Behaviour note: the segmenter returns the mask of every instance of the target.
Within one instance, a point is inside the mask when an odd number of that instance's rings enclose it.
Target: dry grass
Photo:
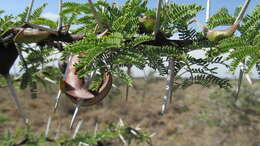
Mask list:
[[[209,89],[196,85],[190,87],[184,90],[180,89],[175,93],[173,102],[168,107],[168,112],[163,116],[159,115],[165,83],[164,81],[158,80],[149,85],[145,85],[143,79],[136,79],[136,89],[130,88],[129,102],[125,102],[122,98],[121,94],[105,99],[102,104],[91,107],[82,107],[77,120],[83,119],[84,121],[81,131],[93,132],[96,123],[99,123],[100,127],[106,124],[116,122],[121,118],[128,124],[138,126],[152,133],[156,133],[153,139],[154,146],[232,146],[256,146],[260,145],[259,135],[260,137],[260,116],[256,115],[246,115],[241,112],[234,112],[221,102],[215,101],[209,98],[210,94],[219,89],[215,87]],[[39,98],[33,100],[29,96],[29,91],[20,91],[19,94],[21,101],[31,120],[33,130],[39,133],[43,132],[46,125],[47,120],[53,109],[55,93],[58,91],[57,86],[47,90],[40,90]],[[0,135],[7,126],[12,129],[17,128],[23,128],[22,121],[19,117],[12,102],[5,89],[0,89],[0,111],[12,119],[0,125]],[[70,133],[69,128],[69,122],[74,105],[68,99],[63,96],[59,111],[54,115],[50,131],[54,135],[59,124],[62,125],[61,131],[64,133]],[[144,96],[143,89],[146,88],[145,98]],[[245,116],[244,118],[240,115]]]

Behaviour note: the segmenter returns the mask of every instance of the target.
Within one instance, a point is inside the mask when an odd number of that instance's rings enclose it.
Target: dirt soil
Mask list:
[[[140,127],[151,134],[156,133],[152,140],[155,146],[260,146],[260,116],[256,115],[248,115],[246,119],[240,118],[243,113],[235,113],[226,108],[222,103],[216,102],[209,97],[220,89],[216,87],[206,88],[198,85],[194,85],[184,90],[181,89],[174,93],[173,102],[168,107],[167,112],[163,117],[159,113],[161,108],[162,98],[164,94],[165,81],[159,80],[146,86],[143,79],[136,79],[135,84],[135,88],[130,88],[129,98],[126,103],[124,93],[125,87],[118,87],[122,92],[119,94],[112,93],[101,104],[90,107],[81,107],[77,121],[83,119],[84,121],[81,132],[93,132],[97,122],[100,127],[106,124],[117,122],[120,118],[127,124]],[[54,100],[59,88],[55,86],[48,89],[41,88],[39,92],[39,97],[36,99],[30,99],[30,92],[26,90],[22,91],[18,91],[19,98],[21,99],[22,105],[30,118],[33,130],[39,134],[44,132],[49,115],[51,115],[54,105]],[[23,124],[8,93],[6,88],[0,88],[0,109],[1,113],[11,118],[11,120],[0,125],[0,134],[7,129],[24,128]],[[70,133],[69,124],[75,105],[63,95],[58,112],[53,116],[53,120],[51,126],[50,133],[55,134],[60,124],[62,133]]]

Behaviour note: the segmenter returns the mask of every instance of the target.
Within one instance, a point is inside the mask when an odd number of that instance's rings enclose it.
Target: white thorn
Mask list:
[[[120,134],[119,135],[120,140],[125,144],[123,145],[127,145],[127,143],[123,136]]]
[[[31,15],[33,4],[34,4],[34,0],[31,0],[31,2],[29,6],[28,12],[26,18],[26,20],[24,21],[29,22],[30,20]]]
[[[210,12],[211,4],[211,0],[207,0],[207,4],[206,13],[206,21],[207,23],[210,17]]]
[[[79,146],[89,146],[91,145],[81,142],[79,142]]]
[[[132,128],[130,131],[133,135],[138,136],[138,134],[136,132],[136,130],[135,132]]]
[[[119,88],[114,84],[112,84],[113,89],[114,88]]]
[[[248,73],[246,73],[245,76],[247,80],[252,87],[253,83]]]
[[[73,115],[72,119],[70,123],[70,129],[72,129],[74,122],[76,118],[78,112],[83,100],[81,100],[77,103],[76,108]]]
[[[166,105],[165,102],[162,106],[161,110],[161,114],[164,114],[166,110]]]
[[[124,123],[122,119],[120,117],[118,124],[118,125],[123,127],[124,125]]]
[[[155,136],[156,134],[157,133],[152,133],[149,137],[151,138]]]
[[[94,134],[95,138],[97,133],[98,127],[98,123],[96,123],[95,125]]]
[[[52,118],[50,115],[47,122],[47,124],[45,132],[45,136],[47,139],[48,135],[50,126]]]
[[[140,125],[137,125],[135,128],[135,130],[140,131],[141,130]]]
[[[57,84],[57,82],[47,77],[44,78],[44,79],[49,82],[53,84]]]
[[[57,95],[55,99],[56,99],[55,105],[54,108],[54,112],[56,112],[58,105],[58,104],[60,100],[61,94],[61,90],[59,90]]]
[[[74,139],[79,131],[80,128],[83,122],[83,120],[80,120],[77,125],[76,127],[72,138]]]

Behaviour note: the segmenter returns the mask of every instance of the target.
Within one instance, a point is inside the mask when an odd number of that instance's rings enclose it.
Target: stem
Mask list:
[[[126,88],[126,101],[128,101],[129,89],[129,85],[127,83]],[[131,66],[130,64],[127,68],[127,73],[130,77],[131,75]]]
[[[236,91],[235,100],[236,102],[238,99],[241,87],[241,85],[243,77],[243,71],[244,70],[240,69],[238,82]]]
[[[170,58],[169,63],[169,69],[167,78],[167,82],[165,92],[165,96],[163,98],[163,102],[161,114],[164,114],[166,109],[167,103],[168,105],[169,97],[171,102],[172,98],[173,90],[174,74],[174,60],[171,56]]]
[[[27,15],[25,21],[28,22],[30,21],[31,14],[33,5],[35,0],[31,0],[31,3],[30,3]]]

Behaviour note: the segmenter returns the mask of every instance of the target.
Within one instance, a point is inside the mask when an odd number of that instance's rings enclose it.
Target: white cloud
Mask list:
[[[58,20],[59,15],[51,12],[47,12],[43,14],[42,13],[42,17],[43,17],[56,21]]]

